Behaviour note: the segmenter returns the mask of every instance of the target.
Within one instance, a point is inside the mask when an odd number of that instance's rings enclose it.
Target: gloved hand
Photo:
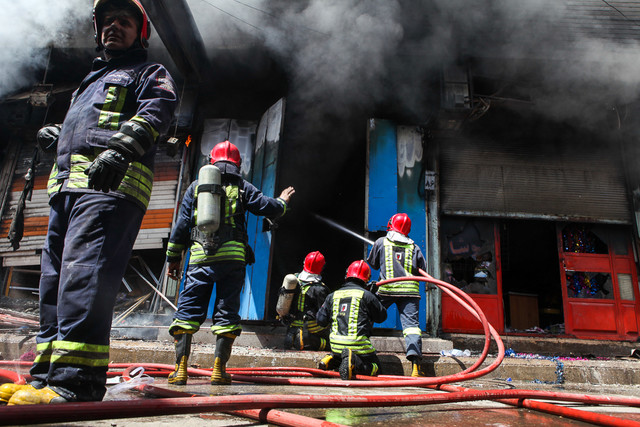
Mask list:
[[[89,177],[88,184],[89,188],[102,191],[106,193],[110,190],[115,191],[119,186],[126,173],[129,166],[130,160],[122,154],[114,149],[109,148],[99,154],[88,168],[83,172]]]
[[[289,314],[286,314],[280,318],[280,321],[286,326],[290,326],[294,319],[293,315]]]
[[[365,284],[365,288],[372,293],[376,294],[378,289],[377,282],[372,280],[373,281],[370,281]]]
[[[58,138],[61,130],[61,126],[56,124],[48,124],[40,129],[37,133],[37,142],[40,148],[45,152],[52,152],[56,151],[57,147]]]
[[[172,261],[174,262],[168,262],[167,271],[167,276],[172,279],[177,280],[179,279],[178,274],[178,272],[180,268],[180,262],[176,261]]]

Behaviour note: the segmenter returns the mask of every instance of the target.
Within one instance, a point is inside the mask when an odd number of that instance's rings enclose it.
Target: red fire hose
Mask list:
[[[409,378],[398,376],[383,376],[377,377],[357,376],[361,381],[342,381],[325,378],[337,377],[337,373],[322,371],[310,368],[228,368],[233,380],[246,382],[300,385],[354,387],[427,387],[453,392],[437,394],[366,396],[269,395],[213,396],[203,397],[146,384],[136,387],[139,391],[166,398],[153,400],[146,400],[69,403],[62,405],[33,405],[27,412],[21,406],[0,408],[0,424],[51,422],[61,422],[207,412],[232,412],[236,415],[246,416],[245,410],[251,410],[251,416],[273,417],[269,422],[284,425],[308,426],[313,425],[330,425],[317,420],[290,414],[272,410],[276,408],[332,408],[424,405],[479,400],[492,400],[520,407],[524,407],[596,424],[615,426],[640,425],[640,423],[602,414],[598,414],[531,400],[539,399],[598,404],[640,406],[640,398],[590,395],[524,390],[473,390],[446,384],[452,382],[475,378],[493,371],[504,359],[504,347],[499,336],[475,302],[467,295],[452,285],[435,279],[420,271],[423,276],[401,278],[378,283],[409,279],[433,283],[457,301],[482,323],[485,334],[485,347],[479,360],[469,368],[457,374],[436,378]],[[488,354],[491,335],[495,338],[498,349],[498,357],[489,367],[476,371]],[[173,366],[158,364],[143,365],[150,376],[165,376],[173,370]],[[124,364],[110,364],[111,369],[126,368],[122,375],[127,379],[131,369],[140,365]],[[210,375],[211,370],[189,369],[189,374],[196,376]],[[266,378],[275,375],[282,377],[303,376],[316,378]]]
[[[0,409],[0,425],[64,422],[118,418],[142,417],[191,413],[232,411],[243,409],[303,408],[336,408],[409,406],[426,405],[483,400],[512,399],[536,399],[574,401],[564,394],[527,390],[485,390],[419,395],[357,395],[351,396],[329,395],[258,395],[210,396],[141,400],[69,403],[61,405],[32,405],[26,410],[21,406],[10,406]],[[602,414],[595,414],[577,410],[563,411],[559,406],[557,413],[567,416],[576,415],[580,419],[602,425],[618,426],[627,425],[640,425],[640,423]],[[603,396],[589,396],[588,403],[626,404],[640,407],[640,398],[619,398]]]

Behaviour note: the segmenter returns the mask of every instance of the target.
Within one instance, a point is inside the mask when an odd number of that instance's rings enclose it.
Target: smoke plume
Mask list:
[[[293,95],[302,97],[312,117],[331,112],[338,114],[380,102],[390,102],[408,114],[419,112],[430,95],[422,84],[429,74],[458,61],[472,58],[478,72],[490,73],[496,78],[521,79],[520,84],[532,85],[537,109],[560,119],[582,115],[586,110],[575,106],[627,102],[634,99],[640,88],[640,63],[639,59],[640,24],[624,14],[634,7],[622,2],[597,2],[589,8],[569,0],[319,0],[293,1],[254,0],[188,0],[207,46],[234,46],[249,36],[268,47],[279,59],[290,75]]]
[[[37,71],[42,69],[46,66],[48,55],[48,46],[68,47],[77,43],[76,39],[81,30],[84,38],[91,25],[91,0],[58,0],[54,1],[32,0],[0,0],[2,13],[0,13],[0,69],[0,98],[23,87],[37,82],[39,78]]]

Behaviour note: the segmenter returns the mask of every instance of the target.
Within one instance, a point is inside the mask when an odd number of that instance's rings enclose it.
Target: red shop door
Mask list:
[[[489,322],[499,333],[503,333],[504,329],[500,259],[500,243],[498,227],[495,221],[484,219],[450,217],[443,218],[441,226],[443,247],[444,280],[456,286],[468,294],[477,303]],[[482,325],[476,318],[452,298],[442,292],[442,328],[444,332],[457,333],[483,333]]]
[[[566,333],[586,339],[636,340],[638,336],[638,292],[636,267],[631,246],[629,230],[624,227],[576,224],[571,223],[558,225],[558,234],[560,266]]]

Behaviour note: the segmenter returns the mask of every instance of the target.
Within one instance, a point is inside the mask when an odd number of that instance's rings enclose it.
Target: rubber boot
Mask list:
[[[325,370],[332,370],[334,365],[335,365],[335,357],[331,354],[327,355],[321,359],[318,365],[318,369]]]
[[[231,384],[231,375],[226,373],[226,365],[230,357],[233,343],[237,335],[229,334],[217,335],[214,357],[214,364],[211,379],[211,385],[226,385]]]
[[[15,392],[8,402],[8,405],[22,405],[45,404],[51,404],[64,403],[68,402],[65,398],[61,396],[49,387],[45,387],[41,389],[36,389],[32,387],[30,388],[24,388]]]
[[[5,383],[0,386],[0,403],[7,403],[13,395],[15,393],[20,390],[27,389],[36,389],[32,385],[28,384],[23,384]]]
[[[339,369],[340,376],[342,380],[352,380],[355,376],[355,360],[356,354],[350,349],[344,348],[341,353],[341,361]]]
[[[176,352],[176,362],[175,369],[168,377],[168,383],[175,385],[186,385],[188,377],[187,371],[192,339],[192,334],[186,333],[174,334],[174,340]]]
[[[427,376],[424,372],[422,368],[422,359],[414,356],[409,358],[412,364],[412,368],[411,377],[423,377]]]

